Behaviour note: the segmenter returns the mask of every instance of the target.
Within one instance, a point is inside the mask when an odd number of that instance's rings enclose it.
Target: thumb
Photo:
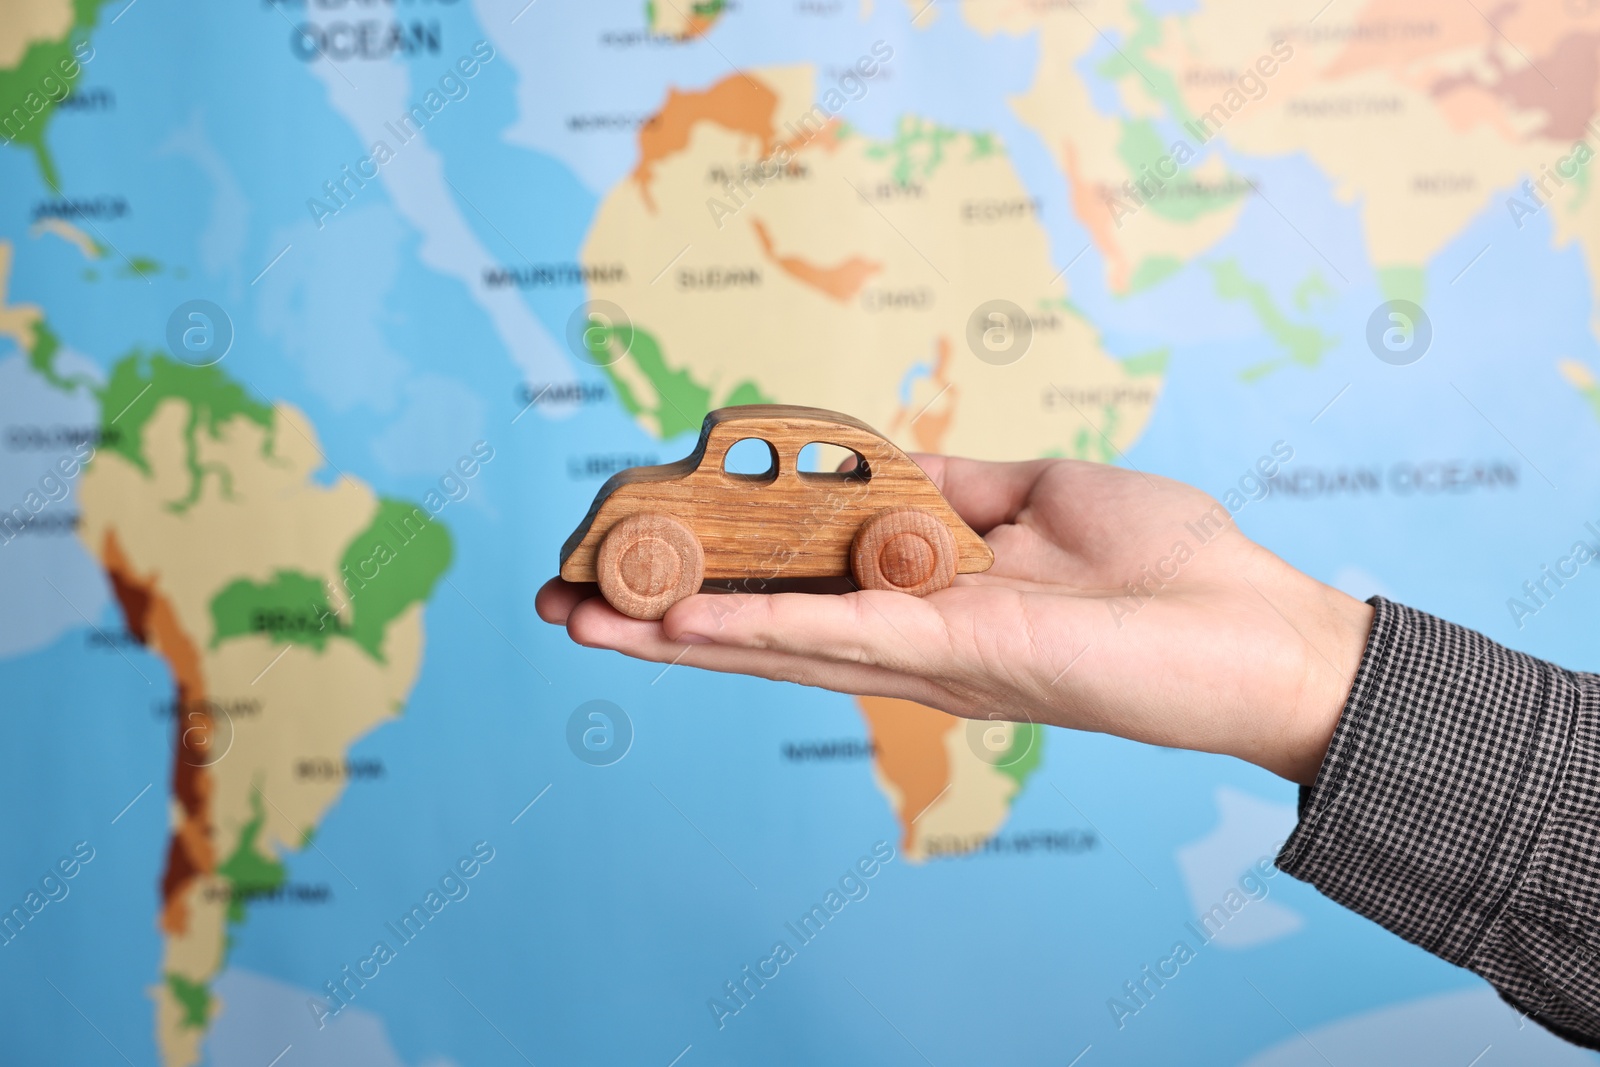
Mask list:
[[[983,535],[997,526],[1013,522],[1028,500],[1030,492],[1042,473],[1057,461],[1049,459],[1013,462],[991,462],[925,453],[912,453],[911,457],[925,472],[951,505],[969,525]]]

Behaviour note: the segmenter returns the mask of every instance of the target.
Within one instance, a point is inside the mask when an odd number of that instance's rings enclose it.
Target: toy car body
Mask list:
[[[604,483],[583,521],[562,547],[560,576],[572,582],[599,582],[603,596],[618,610],[637,618],[658,618],[707,579],[741,580],[754,591],[777,579],[853,576],[863,588],[885,588],[923,595],[949,585],[955,573],[987,570],[994,553],[948,504],[926,474],[899,448],[856,418],[820,409],[783,405],[749,405],[718,409],[706,416],[696,448],[679,462],[623,470]],[[800,449],[811,442],[848,448],[858,458],[852,471],[811,473],[798,470]],[[772,468],[764,474],[729,473],[724,467],[729,448],[750,437],[767,444]]]

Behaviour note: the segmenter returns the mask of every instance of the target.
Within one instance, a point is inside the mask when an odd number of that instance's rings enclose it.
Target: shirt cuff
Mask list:
[[[1522,883],[1563,775],[1579,715],[1580,691],[1574,675],[1425,613],[1374,596],[1375,616],[1364,654],[1316,782],[1301,794],[1301,820],[1278,856],[1278,868],[1410,941],[1453,963],[1472,967],[1479,948]]]

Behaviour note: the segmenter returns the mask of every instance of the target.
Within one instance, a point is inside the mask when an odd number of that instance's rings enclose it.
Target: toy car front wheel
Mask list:
[[[851,549],[851,570],[856,583],[864,589],[887,589],[923,596],[951,585],[957,566],[955,537],[945,523],[929,511],[915,508],[898,508],[878,513],[863,523],[854,538]]]
[[[704,551],[693,531],[679,520],[662,512],[642,512],[619,521],[605,536],[598,550],[597,567],[599,587],[606,601],[625,615],[642,620],[660,619],[672,605],[699,590],[704,574]]]

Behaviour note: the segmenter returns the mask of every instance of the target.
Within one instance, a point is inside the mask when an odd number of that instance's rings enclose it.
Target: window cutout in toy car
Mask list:
[[[776,479],[778,471],[778,458],[776,450],[770,443],[759,438],[750,437],[736,441],[727,449],[722,467],[725,473],[738,479],[758,484],[766,484]]]
[[[871,478],[870,467],[866,459],[858,452],[848,447],[823,441],[814,441],[807,444],[800,450],[797,469],[803,480],[810,482],[864,482]]]

